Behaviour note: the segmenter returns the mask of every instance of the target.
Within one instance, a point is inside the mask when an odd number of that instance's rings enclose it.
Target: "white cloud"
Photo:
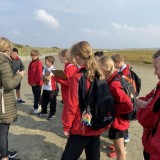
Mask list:
[[[91,35],[96,34],[94,35],[104,36],[108,35],[108,31],[105,29],[93,29],[87,28],[83,28],[82,31],[86,33]]]
[[[102,41],[107,42],[107,45],[112,47],[110,48],[128,48],[136,47],[134,48],[140,47],[141,48],[150,47],[159,47],[160,45],[160,25],[156,25],[150,24],[143,26],[133,26],[125,24],[115,23],[116,22],[110,24],[110,25],[103,28],[97,29],[95,29],[85,28],[81,30],[88,35],[91,40],[93,38],[91,37],[96,37],[95,39],[99,38],[99,41]]]
[[[45,10],[41,9],[37,10],[36,9],[35,14],[36,15],[35,19],[41,22],[50,26],[54,28],[56,28],[60,27],[59,21],[51,15],[48,14]]]

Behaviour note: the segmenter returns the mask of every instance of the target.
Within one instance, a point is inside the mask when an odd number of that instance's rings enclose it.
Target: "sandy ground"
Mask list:
[[[9,138],[9,146],[10,150],[17,150],[18,154],[17,159],[26,160],[60,160],[63,151],[67,140],[62,133],[61,114],[63,106],[60,102],[61,98],[62,97],[58,96],[57,111],[56,116],[52,121],[47,121],[46,118],[39,118],[31,114],[33,103],[33,96],[31,91],[31,87],[27,83],[27,74],[22,81],[22,88],[21,90],[22,94],[22,98],[27,102],[24,104],[18,104],[18,111],[19,117],[18,121],[12,124],[10,129]],[[142,129],[138,122],[134,120],[131,124],[129,131],[130,141],[127,145],[127,160],[143,160],[142,153],[143,149],[142,148],[141,141]],[[134,69],[142,79],[142,86],[141,95],[147,94],[155,85],[157,81],[154,75],[152,66],[138,65],[132,64]],[[107,133],[104,133],[101,137],[101,160],[111,160],[107,156],[107,151],[108,145],[112,143],[107,137]],[[59,69],[63,69],[63,65],[59,61],[57,56],[55,56],[56,60],[55,67]],[[24,62],[27,69],[29,61],[28,57]],[[84,153],[79,160],[84,160],[85,158]]]

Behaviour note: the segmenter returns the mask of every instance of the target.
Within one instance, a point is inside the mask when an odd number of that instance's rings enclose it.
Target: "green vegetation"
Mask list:
[[[136,63],[151,64],[152,62],[152,55],[154,54],[157,49],[125,49],[127,50],[123,49],[125,50],[102,50],[106,53],[104,54],[110,56],[116,53],[119,53],[123,55],[125,60],[126,61]],[[21,56],[29,56],[32,49],[38,49],[41,54],[54,53],[58,52],[61,49],[57,47],[46,48],[38,47],[32,47],[28,45],[14,44],[13,43],[13,47],[14,47],[18,48],[20,57]],[[99,49],[95,49],[94,52],[98,50]]]
[[[19,55],[22,56],[30,56],[30,51],[33,49],[39,49],[37,50],[41,53],[39,54],[55,53],[59,51],[60,49],[57,47],[48,48],[36,47],[31,47],[28,45],[13,44],[13,47],[17,48],[19,51]]]
[[[137,63],[151,64],[152,62],[152,55],[155,53],[156,49],[132,49],[130,50],[110,50],[106,51],[105,49],[105,54],[109,56],[110,56],[116,53],[122,54],[125,60],[130,62]]]

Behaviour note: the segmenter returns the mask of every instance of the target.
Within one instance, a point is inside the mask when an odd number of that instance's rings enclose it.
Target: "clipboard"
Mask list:
[[[52,74],[53,73],[55,77],[65,80],[67,79],[67,77],[64,72],[63,70],[52,70]]]

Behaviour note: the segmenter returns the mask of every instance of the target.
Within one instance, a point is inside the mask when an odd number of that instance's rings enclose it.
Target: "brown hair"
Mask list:
[[[60,51],[59,51],[58,55],[66,58],[68,62],[73,64],[76,65],[78,64],[76,62],[74,56],[72,56],[68,49],[64,49]]]
[[[36,49],[32,49],[30,55],[35,56],[39,56],[40,54],[38,50]]]
[[[68,55],[68,49],[64,49],[60,51],[59,50],[58,55],[59,55],[63,57],[66,57],[67,59]]]
[[[160,58],[160,49],[156,51],[152,57],[154,59]]]
[[[95,60],[94,59],[91,46],[90,45],[87,41],[81,41],[73,45],[70,49],[70,51],[71,55],[75,57],[76,55],[80,57],[87,62],[86,63],[85,65],[86,65],[87,74],[86,72],[87,78],[91,81],[92,81],[96,73],[97,72],[100,77],[100,79],[104,79],[104,77],[100,70],[99,69],[97,64]]]
[[[123,62],[124,60],[123,56],[118,53],[115,54],[111,56],[111,57],[114,62]]]
[[[3,37],[0,37],[0,52],[4,53],[5,52],[9,52],[7,54],[11,55],[10,54],[12,46],[11,42],[7,39]]]
[[[52,62],[52,66],[54,64],[55,60],[56,59],[52,56],[45,56],[45,60],[48,60],[51,64]]]

